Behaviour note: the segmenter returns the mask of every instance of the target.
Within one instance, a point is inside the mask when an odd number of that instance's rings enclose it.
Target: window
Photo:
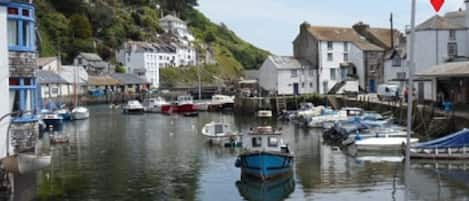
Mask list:
[[[310,84],[310,88],[313,88],[313,82],[310,82],[309,86]]]
[[[335,68],[331,68],[330,71],[330,75],[331,79],[330,77],[331,80],[336,80],[336,69]]]
[[[309,70],[308,72],[310,77],[313,77],[314,75],[314,70]]]
[[[344,53],[344,62],[348,62],[349,60],[349,54],[348,53]]]
[[[294,78],[298,77],[298,71],[296,70],[291,70],[291,77]]]
[[[306,83],[302,82],[302,88],[305,88],[305,84]]]
[[[402,62],[400,57],[399,55],[395,55],[393,59],[392,60],[392,66],[395,67],[399,67],[401,66],[401,62]]]
[[[19,46],[19,41],[18,37],[19,35],[19,28],[18,21],[14,20],[8,20],[8,45],[11,46]]]
[[[450,30],[449,33],[449,40],[456,40],[456,31],[454,30]]]
[[[457,48],[457,43],[448,43],[448,55],[449,57],[453,57],[458,55]]]
[[[348,42],[344,42],[344,52],[348,52],[349,48],[349,46]]]
[[[327,56],[328,61],[333,61],[333,53],[328,53]]]
[[[401,80],[406,79],[406,72],[398,72],[396,75],[397,79],[403,79]]]
[[[35,51],[35,40],[34,27],[35,21],[34,14],[34,7],[29,5],[17,4],[11,4],[8,8],[8,14],[7,18],[8,20],[7,24],[8,34],[7,33],[8,41],[8,47],[10,51],[28,51],[30,52]]]
[[[332,41],[328,41],[327,44],[327,49],[329,50],[333,50],[333,42]]]
[[[279,145],[279,141],[278,138],[274,137],[269,137],[268,140],[268,146],[271,147],[277,147]]]
[[[252,140],[252,147],[256,148],[257,147],[262,147],[262,138],[260,137],[253,137]]]

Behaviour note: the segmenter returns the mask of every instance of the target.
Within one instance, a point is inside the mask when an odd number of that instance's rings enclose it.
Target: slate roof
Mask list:
[[[102,61],[102,58],[98,55],[95,53],[86,53],[82,52],[78,55],[81,56],[85,59],[89,61]]]
[[[89,76],[88,79],[88,84],[92,86],[112,86],[119,85],[120,83],[119,81],[115,79],[108,75],[103,75],[105,76]]]
[[[38,70],[36,73],[36,78],[39,84],[71,84],[68,82],[59,75],[55,73],[50,71]]]
[[[433,30],[452,30],[465,29],[465,27],[461,25],[452,23],[443,17],[439,16],[440,15],[436,15],[428,19],[416,27],[416,31]]]
[[[157,43],[140,42],[134,41],[128,41],[126,45],[135,48],[135,51],[138,52],[157,52],[170,53],[174,53],[176,52],[176,48],[174,45],[167,43],[161,41]]]
[[[454,62],[452,63],[445,63],[440,65],[436,65],[430,68],[416,73],[417,76],[430,77],[453,77],[451,76],[460,77],[469,77],[469,62]]]
[[[42,58],[37,58],[36,61],[37,66],[44,66],[48,64],[52,63],[52,62],[57,60],[57,57],[40,57]]]
[[[59,75],[65,80],[69,83],[74,83],[75,81],[74,77],[76,72],[78,73],[79,77],[78,83],[81,85],[86,85],[88,81],[88,74],[84,68],[80,66],[61,66],[61,68],[59,70]]]
[[[308,62],[306,60],[298,59],[295,58],[290,56],[277,56],[273,55],[268,57],[268,59],[273,63],[277,70],[278,69],[297,69],[312,68],[312,65]]]
[[[371,51],[382,51],[382,48],[368,41],[363,37],[358,34],[353,28],[337,27],[315,26],[309,26],[308,30],[310,34],[311,34],[318,40],[323,41],[346,42],[351,42],[355,45],[362,50]],[[369,28],[372,29],[374,28]]]
[[[110,75],[113,79],[117,80],[121,84],[127,85],[136,84],[148,84],[148,82],[138,76],[134,74],[128,73],[114,73]]]

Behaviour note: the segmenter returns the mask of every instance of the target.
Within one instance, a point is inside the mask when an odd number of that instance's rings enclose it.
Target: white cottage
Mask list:
[[[7,33],[7,9],[5,5],[0,0],[0,67],[1,65],[0,72],[0,97],[2,97],[0,100],[0,116],[4,115],[10,112],[9,103],[9,85],[8,56]],[[6,136],[9,120],[8,118],[0,121],[0,159],[6,158]]]
[[[308,61],[286,56],[269,56],[264,62],[260,69],[259,76],[259,84],[261,88],[273,94],[284,95],[294,95],[309,94],[318,92],[317,70]]]
[[[468,60],[469,56],[469,1],[465,0],[466,10],[461,10],[454,12],[450,12],[442,16],[436,15],[428,19],[416,27],[415,40],[416,49],[415,54],[415,69],[417,75],[426,73],[434,67],[436,66],[440,66],[446,63]],[[436,100],[438,93],[438,82],[442,83],[441,81],[437,81],[434,77],[425,76],[421,76],[417,78],[417,84],[414,86],[417,91],[417,98],[422,101],[425,100]],[[447,97],[450,97],[449,92],[445,92]]]

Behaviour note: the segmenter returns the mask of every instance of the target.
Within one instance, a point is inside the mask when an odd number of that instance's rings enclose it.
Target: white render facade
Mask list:
[[[284,95],[294,95],[311,94],[317,92],[317,69],[313,69],[311,65],[304,61],[300,61],[291,57],[273,56],[269,56],[264,62],[259,71],[259,85],[271,94]]]
[[[10,112],[9,84],[8,50],[7,39],[7,10],[5,6],[0,3],[0,97],[2,97],[0,100],[0,117]],[[0,121],[0,159],[6,158],[6,148],[7,144],[6,141],[6,136],[9,120],[8,118]]]
[[[365,72],[363,67],[364,65],[364,56],[363,51],[356,47],[353,43],[345,41],[346,42],[320,41],[318,43],[320,52],[318,52],[319,56],[319,93],[324,94],[328,93],[330,89],[336,85],[339,82],[346,80],[349,73],[349,69],[345,68],[341,68],[341,64],[352,63],[356,66],[356,72],[359,77],[359,82],[361,86],[365,86],[365,80],[363,79]],[[332,48],[329,47],[332,43]]]
[[[162,29],[166,32],[171,32],[176,34],[177,36],[190,42],[194,41],[194,37],[189,31],[186,22],[185,22],[178,18],[174,16],[170,15],[166,15],[166,16],[160,19],[159,24]]]

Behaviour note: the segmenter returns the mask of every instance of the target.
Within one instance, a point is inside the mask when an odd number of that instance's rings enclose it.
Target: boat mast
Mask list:
[[[407,167],[410,167],[410,138],[412,130],[412,123],[413,97],[414,88],[413,83],[415,63],[414,59],[415,43],[415,26],[416,4],[416,0],[412,0],[411,11],[411,33],[409,37],[410,47],[408,64],[408,88],[407,86],[408,94],[408,102],[407,125],[406,154],[406,158],[405,162]]]
[[[78,98],[77,87],[78,89],[77,84],[77,68],[79,67],[75,66],[73,69],[74,85],[74,107],[76,108],[78,105]]]

